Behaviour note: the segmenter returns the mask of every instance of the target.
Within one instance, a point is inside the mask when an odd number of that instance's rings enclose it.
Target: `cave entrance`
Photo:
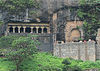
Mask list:
[[[26,33],[30,33],[31,32],[31,28],[29,27],[27,27],[25,31]]]
[[[11,33],[13,33],[13,28],[11,26],[9,29],[10,34]]]
[[[15,33],[18,33],[18,27],[15,28]]]
[[[20,33],[23,33],[24,32],[24,28],[22,26],[20,29]]]
[[[36,28],[33,28],[33,33],[36,33]]]
[[[38,30],[38,33],[42,33],[42,29],[40,27]]]
[[[47,28],[44,28],[43,31],[45,33],[47,33]]]

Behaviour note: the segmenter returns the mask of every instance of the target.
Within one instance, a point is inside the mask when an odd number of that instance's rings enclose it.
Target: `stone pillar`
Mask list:
[[[8,34],[10,30],[9,29],[10,27],[8,25],[7,32]]]
[[[13,33],[15,33],[15,26],[11,27],[13,28]]]
[[[33,28],[35,27],[31,27],[31,33],[33,33]]]
[[[5,33],[5,35],[6,37],[9,32],[9,28],[11,27],[8,26]]]
[[[51,28],[47,27],[47,33],[50,33],[50,29]]]
[[[20,33],[20,30],[21,26],[18,26],[18,33]]]
[[[23,26],[23,32],[25,33],[26,26]]]
[[[40,27],[42,28],[42,33],[45,33],[43,31],[44,27]]]
[[[36,33],[38,33],[38,28],[40,27],[36,27]]]

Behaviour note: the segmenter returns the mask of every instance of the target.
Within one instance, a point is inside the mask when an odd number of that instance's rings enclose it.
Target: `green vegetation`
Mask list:
[[[36,46],[38,42],[32,39],[33,36],[26,36],[28,37],[22,36],[4,36],[0,38],[0,55],[2,55],[5,57],[1,57],[0,60],[0,71],[33,71],[81,71],[87,69],[92,69],[96,68],[99,69],[100,67],[100,60],[96,61],[97,62],[87,61],[84,62],[80,60],[75,60],[70,58],[66,58],[66,59],[56,57],[51,55],[52,54],[47,53],[37,52]],[[91,0],[87,1],[81,0],[80,3],[81,6],[78,11],[78,16],[82,19],[84,20],[83,31],[84,29],[85,39],[88,40],[90,38],[95,39],[97,30],[100,26],[97,25],[100,25],[100,14],[99,16],[100,10],[100,5],[99,7],[97,3],[100,3],[100,1],[98,0]],[[35,10],[33,8],[39,8],[39,3],[36,2],[36,0],[4,0],[0,0],[0,7],[2,10],[3,11],[8,12],[8,14],[13,15],[23,15],[21,14],[27,10],[25,9],[33,9],[30,13],[35,13]],[[1,22],[0,20],[0,27],[3,23],[2,20]],[[82,40],[81,37],[80,40]],[[78,26],[77,28],[79,28]],[[35,37],[37,37],[36,35]]]
[[[6,11],[12,14],[18,14],[20,12],[26,12],[24,11],[28,8],[38,8],[39,7],[39,3],[35,0],[0,0],[0,6],[3,11]]]
[[[100,10],[100,5],[99,7],[100,1],[98,0],[80,0],[80,6],[81,6],[78,10],[78,15],[82,20],[83,18],[84,22],[83,29],[85,33],[84,32],[85,37],[84,35],[86,41],[87,40],[90,39],[88,38],[95,39],[96,38],[96,34],[97,30],[100,26],[100,18],[99,20],[100,14],[99,16]]]
[[[25,59],[21,64],[20,67],[21,70],[26,71],[61,71],[63,66],[62,61],[64,60],[62,58],[58,58],[51,55],[47,53],[38,53],[34,55],[32,56],[34,57],[26,58]],[[9,71],[14,70],[16,68],[15,63],[13,65],[12,61],[6,60],[4,59],[6,58],[1,58],[0,61],[0,71],[4,71],[8,70]],[[3,64],[5,63],[5,64],[3,67],[2,64]],[[11,64],[10,66],[8,65]],[[6,70],[5,69],[6,67]]]
[[[16,16],[18,18],[19,17],[23,17],[24,14],[24,17],[27,13],[28,15],[28,16],[32,18],[35,14],[36,17],[39,12],[38,13],[38,9],[40,8],[40,2],[36,0],[0,0],[0,9],[2,12],[6,12],[7,13],[6,17],[7,15],[6,19],[7,21],[13,17]],[[26,14],[25,15],[25,13],[26,13]]]
[[[15,63],[16,67],[16,71],[19,71],[20,69],[20,65],[25,58],[33,57],[31,56],[37,52],[36,46],[37,42],[31,39],[33,38],[28,36],[26,37],[22,36],[24,37],[17,37],[16,39],[16,36],[5,36],[1,38],[0,41],[1,45],[0,43],[1,46],[0,46],[2,50],[0,51],[1,53],[2,54],[7,58],[11,60],[11,61]],[[4,42],[8,44],[6,46],[3,44]]]
[[[95,68],[99,69],[100,67],[100,60],[99,60],[95,62],[89,61],[82,62],[77,65],[81,67],[80,68],[84,70],[85,69],[97,69]]]
[[[80,0],[80,4],[82,5],[83,4],[89,4],[90,5],[95,4],[99,4],[100,2],[100,0]]]
[[[89,61],[76,60],[69,58],[68,58],[64,60],[63,63],[63,65],[64,63],[66,67],[66,65],[69,66],[69,68],[71,68],[72,70],[82,71],[80,70],[93,69],[100,69],[100,60],[96,61],[97,62]],[[66,64],[66,63],[67,63],[68,64]],[[70,63],[70,64],[69,65],[69,63]],[[79,70],[77,70],[77,69],[78,69]]]
[[[66,58],[66,59],[56,57],[51,55],[52,54],[46,53],[38,53],[34,55],[32,55],[34,56],[29,58],[25,58],[25,60],[21,63],[20,68],[22,71],[81,71],[87,69],[97,69],[95,68],[99,69],[100,67],[100,60],[96,61],[97,62],[87,61],[83,62],[82,60],[75,60],[70,58]],[[0,58],[0,71],[12,71],[16,69],[16,67],[15,63],[12,63],[14,62],[5,58]]]
[[[15,35],[17,36],[4,36],[0,38],[0,48],[7,48],[11,47],[12,42],[20,37],[21,36]],[[6,45],[5,46],[5,44],[6,44]]]
[[[15,70],[16,66],[15,65],[12,61],[10,61],[6,58],[0,58],[0,71],[11,71]]]
[[[22,61],[26,58],[28,58],[34,54],[35,54],[37,50],[36,49],[36,45],[33,40],[29,37],[22,37],[18,38],[18,39],[13,41],[12,43],[12,47],[10,48],[10,52],[7,54],[5,55],[12,60],[16,65],[16,67],[17,71],[21,70],[20,69],[20,65]]]
[[[60,58],[53,56],[50,54],[49,53],[37,52],[36,46],[38,42],[34,40],[32,40],[33,37],[37,37],[35,36],[30,36],[32,35],[26,36],[19,36],[15,35],[17,36],[4,36],[0,38],[0,51],[1,55],[2,55],[4,56],[0,58],[0,71],[14,71],[14,70],[18,71],[22,70],[20,71],[81,71],[87,69],[95,69],[93,68],[99,69],[100,67],[100,60],[96,61],[97,62],[87,61],[83,62],[82,60],[75,60],[71,58],[65,58],[67,59],[61,58]]]
[[[63,69],[62,67],[63,71],[82,71],[82,70],[79,65],[78,67],[78,64],[82,61],[80,61],[69,58],[66,59],[62,61],[64,62],[62,62],[64,65]]]
[[[63,59],[62,58],[58,58],[51,55],[47,53],[37,53],[39,54],[35,54],[34,57],[35,58],[30,59],[32,60],[26,59],[27,60],[23,61],[22,70],[27,71],[61,71],[63,66],[62,63]],[[27,63],[27,61],[28,61],[28,62]]]
[[[0,59],[0,65],[1,63],[0,68],[1,66],[0,71],[4,71],[8,70],[9,71],[13,70],[20,71],[18,70],[29,71],[49,71],[47,70],[52,71],[61,71],[63,66],[62,63],[63,59],[55,57],[47,53],[37,53],[36,45],[38,45],[38,42],[34,40],[32,40],[33,37],[37,37],[35,36],[30,36],[30,35],[26,37],[27,36],[21,36],[15,35],[17,36],[4,36],[0,38],[0,49],[1,55],[2,55],[5,57]],[[3,62],[5,65],[5,66],[2,67]],[[6,64],[5,63],[7,63],[7,66]]]

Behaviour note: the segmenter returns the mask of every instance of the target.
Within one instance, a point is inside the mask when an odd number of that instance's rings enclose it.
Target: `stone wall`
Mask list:
[[[96,39],[97,43],[96,48],[96,56],[97,60],[100,59],[100,29],[99,27]]]
[[[79,42],[81,43],[77,42],[72,42],[74,43],[70,42],[62,44],[56,44],[54,47],[54,55],[60,57],[64,58],[68,57],[76,59],[80,59],[84,61],[88,60],[95,61],[96,59],[96,55],[95,42],[91,42],[93,41],[84,43],[82,42],[83,43]]]
[[[100,60],[100,44],[97,44],[96,47],[96,59],[99,60]]]
[[[52,53],[53,51],[52,36],[51,34],[46,34],[44,35],[39,35],[39,37],[37,38],[40,43],[40,45],[38,47],[39,51],[45,52],[49,52]]]

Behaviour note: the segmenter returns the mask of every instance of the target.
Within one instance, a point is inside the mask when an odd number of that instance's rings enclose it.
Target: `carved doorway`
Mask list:
[[[81,36],[81,32],[77,29],[73,29],[71,32],[70,37],[70,41],[78,41]]]

